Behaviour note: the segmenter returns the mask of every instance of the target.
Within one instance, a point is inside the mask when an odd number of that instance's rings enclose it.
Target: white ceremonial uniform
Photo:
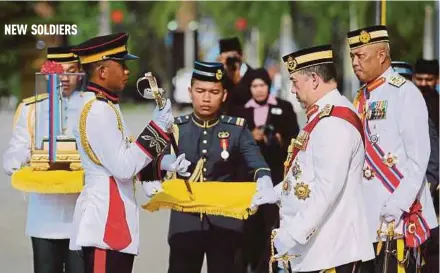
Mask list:
[[[75,208],[74,223],[74,234],[70,242],[70,249],[75,250],[84,247],[95,247],[103,249],[112,249],[125,253],[137,255],[139,246],[139,217],[138,205],[135,198],[135,177],[139,171],[151,162],[154,153],[149,153],[147,149],[137,142],[133,143],[129,142],[125,125],[121,132],[118,127],[118,114],[123,126],[125,124],[118,104],[113,104],[114,110],[107,101],[95,100],[95,94],[91,92],[85,92],[88,101],[93,100],[89,111],[85,118],[80,117],[79,124],[85,124],[85,132],[81,132],[79,127],[74,128],[74,134],[79,145],[80,154],[85,174],[85,185],[79,197]],[[150,136],[153,140],[149,146],[159,152],[154,141],[158,134],[156,130],[152,135],[145,134],[141,137],[147,140]],[[99,163],[91,158],[91,154],[95,156]],[[82,138],[85,135],[89,148]]]
[[[366,235],[368,231],[366,214],[362,198],[362,170],[364,159],[364,149],[361,135],[353,125],[342,119],[335,117],[328,117],[321,119],[310,134],[306,150],[299,151],[287,175],[287,180],[290,184],[289,190],[285,191],[281,182],[275,189],[280,199],[280,230],[285,230],[296,243],[287,253],[301,256],[290,260],[293,273],[328,269],[353,262],[374,259],[373,245]],[[354,111],[352,104],[335,89],[316,102],[319,107],[319,111],[311,116],[311,121],[327,104],[348,107]],[[301,187],[310,189],[309,195],[303,191],[297,191]]]
[[[378,78],[385,77],[385,82],[370,92],[367,101],[368,105],[379,102],[386,105],[386,117],[379,119],[369,119],[369,126],[371,130],[371,136],[377,137],[378,144],[385,154],[391,153],[397,160],[396,166],[403,175],[400,184],[392,195],[376,175],[371,179],[363,178],[363,191],[366,204],[369,226],[369,237],[372,242],[378,242],[377,231],[381,222],[380,212],[386,202],[395,202],[400,209],[408,211],[420,191],[420,199],[422,206],[422,214],[431,229],[437,227],[437,219],[428,186],[421,187],[426,181],[425,175],[430,153],[430,147],[428,123],[428,114],[426,105],[422,95],[416,86],[408,80],[399,87],[392,84],[395,79],[405,80],[390,67]],[[395,232],[403,235],[403,220],[396,228]],[[386,230],[387,226],[383,225],[382,230]],[[365,161],[365,166],[369,165]]]
[[[69,239],[72,231],[73,215],[76,200],[79,194],[51,194],[29,193],[26,227],[26,235],[32,237],[48,239]],[[39,120],[44,122],[36,128],[41,134],[36,134],[42,136],[44,131],[47,136],[48,128],[48,98],[37,102],[27,104],[23,102],[19,113],[8,149],[4,155],[3,161],[5,170],[8,172],[13,169],[18,169],[30,162],[31,140],[34,134],[35,118],[35,108],[37,108],[36,113],[43,115]],[[64,124],[66,129],[66,135],[72,136],[72,128],[76,123],[79,112],[83,104],[82,92],[76,90],[69,97],[64,99],[66,113],[65,111]]]

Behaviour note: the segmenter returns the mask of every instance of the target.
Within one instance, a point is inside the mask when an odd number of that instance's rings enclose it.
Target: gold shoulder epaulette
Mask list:
[[[247,121],[243,118],[239,117],[235,117],[223,115],[221,117],[221,122],[224,123],[231,124],[242,127],[245,126],[246,122]]]
[[[42,94],[39,94],[35,96],[29,97],[22,100],[22,102],[26,105],[33,103],[34,103],[47,99],[49,97],[47,92]]]
[[[389,77],[388,83],[396,87],[400,88],[406,81],[406,79],[400,75],[398,74],[396,74]]]
[[[320,119],[326,117],[330,116],[331,112],[333,108],[333,105],[329,104],[325,105],[324,107],[319,114],[319,117]]]

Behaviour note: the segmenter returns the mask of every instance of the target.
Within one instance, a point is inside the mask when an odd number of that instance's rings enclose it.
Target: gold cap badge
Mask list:
[[[297,65],[297,63],[295,59],[294,58],[290,56],[287,61],[287,67],[289,71],[291,71],[295,69]]]
[[[360,33],[359,39],[361,43],[365,44],[366,43],[370,42],[371,38],[371,36],[367,31],[363,30]]]
[[[223,76],[223,73],[219,68],[216,73],[216,75],[215,75],[217,80],[221,80]]]

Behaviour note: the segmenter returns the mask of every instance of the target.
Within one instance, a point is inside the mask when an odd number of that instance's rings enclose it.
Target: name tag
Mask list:
[[[386,101],[374,101],[369,103],[368,108],[366,115],[366,117],[368,120],[372,120],[385,119],[386,117],[387,108],[388,102]]]
[[[271,114],[277,115],[281,115],[283,112],[281,108],[280,108],[275,107],[271,109]]]

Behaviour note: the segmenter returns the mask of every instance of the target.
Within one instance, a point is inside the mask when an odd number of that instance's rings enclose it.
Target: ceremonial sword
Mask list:
[[[390,249],[390,243],[394,236],[394,222],[390,222],[387,227],[387,231],[385,245],[384,259],[383,264],[382,273],[388,273],[388,270],[389,256],[391,252]]]
[[[159,109],[161,110],[165,107],[166,103],[166,98],[164,98],[164,93],[165,93],[163,89],[158,87],[156,79],[151,72],[147,72],[144,76],[138,79],[137,84],[137,90],[141,96],[147,99],[154,99]],[[170,133],[171,144],[177,157],[178,154],[178,148],[176,140],[171,130]],[[194,200],[194,195],[190,184],[187,179],[183,179],[188,193],[191,200]],[[142,93],[139,87],[139,85],[143,80],[147,80],[149,84],[150,88],[143,88]]]

